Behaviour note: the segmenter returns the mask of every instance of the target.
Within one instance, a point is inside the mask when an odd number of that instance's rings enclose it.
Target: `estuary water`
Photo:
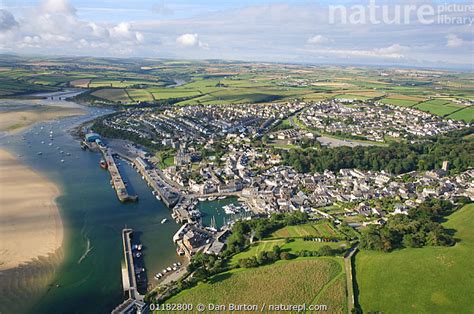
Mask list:
[[[81,150],[79,143],[69,132],[72,126],[108,112],[106,109],[89,108],[66,102],[56,97],[44,101],[30,101],[34,104],[42,103],[56,105],[78,106],[89,112],[84,116],[61,119],[57,121],[39,123],[22,133],[11,135],[3,135],[0,139],[0,146],[8,150],[18,157],[20,161],[46,176],[60,187],[61,195],[57,201],[65,230],[63,248],[65,258],[55,273],[53,281],[38,303],[32,304],[32,312],[41,313],[108,313],[123,300],[121,277],[121,262],[123,258],[121,232],[124,227],[134,228],[135,236],[144,246],[144,262],[150,283],[155,273],[179,260],[172,242],[172,237],[179,227],[171,218],[169,209],[154,197],[148,187],[137,173],[127,163],[121,162],[125,178],[139,197],[139,202],[123,204],[119,202],[111,185],[108,172],[99,167],[100,154]],[[164,218],[168,219],[168,223],[160,224]],[[21,100],[27,106],[30,100]],[[24,197],[28,197],[27,190]]]

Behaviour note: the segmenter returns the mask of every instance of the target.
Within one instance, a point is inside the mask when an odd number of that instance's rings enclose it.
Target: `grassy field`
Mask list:
[[[379,101],[388,104],[396,105],[399,106],[410,107],[418,103],[418,101],[405,99],[389,98],[385,98]]]
[[[128,89],[126,90],[129,96],[132,100],[137,102],[142,101],[153,101],[154,99],[153,95],[146,89]]]
[[[474,259],[474,205],[471,204],[452,214],[444,225],[447,228],[456,230],[455,237],[460,241],[453,247],[429,247],[418,249],[406,249],[389,253],[363,251],[356,255],[356,278],[360,292],[359,301],[364,312],[381,311],[385,313],[472,313],[473,308],[474,274],[472,263]],[[373,293],[379,291],[384,293]]]
[[[127,93],[124,89],[120,89],[116,88],[112,89],[108,89],[101,89],[92,93],[92,95],[101,98],[114,102],[128,103],[132,101],[131,100]]]
[[[450,102],[443,100],[429,100],[431,101],[424,102],[417,105],[414,108],[434,114],[442,117],[450,114],[464,107],[451,102]]]
[[[52,58],[7,58],[0,56],[0,96],[18,96],[35,92],[50,91],[71,86],[98,89],[94,95],[116,103],[136,104],[142,102],[177,103],[181,105],[192,104],[226,104],[286,102],[298,99],[308,102],[336,98],[352,98],[362,100],[384,97],[382,102],[403,106],[410,106],[420,105],[419,109],[469,121],[472,114],[471,108],[458,112],[449,104],[441,104],[436,101],[421,103],[434,97],[443,101],[449,98],[458,98],[469,99],[474,97],[474,91],[471,74],[439,71],[433,71],[439,77],[435,79],[411,76],[417,70],[395,71],[390,70],[389,77],[383,77],[378,70],[359,67],[349,67],[343,68],[334,66],[314,67],[291,65],[211,61],[151,60],[125,60],[98,58],[83,58],[64,60]]]
[[[347,99],[362,100],[368,100],[374,97],[360,95],[350,94],[338,94],[340,95],[336,95],[332,98],[337,99]]]
[[[206,283],[200,283],[196,287],[183,291],[167,301],[167,303],[216,304],[258,304],[260,309],[263,304],[324,304],[328,305],[327,311],[331,313],[346,312],[345,276],[342,259],[330,258],[300,258],[292,261],[280,261],[274,264],[251,269],[236,269],[214,276]]]
[[[266,240],[255,243],[248,249],[245,251],[237,254],[233,256],[230,262],[230,265],[237,265],[240,259],[256,256],[261,252],[267,252],[272,251],[273,247],[277,245],[283,250],[291,252],[295,254],[304,250],[311,251],[315,251],[326,245],[335,248],[346,247],[348,243],[344,242],[327,242],[305,241],[302,239],[295,239],[291,242],[287,242],[281,238],[276,240]]]
[[[301,225],[289,226],[283,228],[276,231],[272,233],[271,238],[288,238],[316,237],[333,238],[337,238],[340,236],[338,232],[330,223],[326,222],[319,222],[317,223],[310,223]]]
[[[471,122],[474,121],[474,107],[472,106],[467,108],[466,108],[456,112],[448,116],[448,118],[459,120],[463,120],[467,122]]]

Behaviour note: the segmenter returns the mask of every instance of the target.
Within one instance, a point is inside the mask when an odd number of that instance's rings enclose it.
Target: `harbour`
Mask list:
[[[152,276],[172,264],[183,260],[177,254],[171,238],[179,227],[172,219],[168,208],[152,194],[140,175],[128,163],[121,163],[120,170],[135,193],[140,196],[140,201],[123,203],[119,201],[115,192],[109,185],[110,175],[98,167],[102,155],[98,152],[83,151],[78,144],[80,140],[73,137],[69,132],[71,127],[98,115],[110,112],[104,109],[82,107],[88,112],[86,116],[62,119],[63,120],[39,123],[24,132],[12,135],[3,135],[0,139],[0,145],[14,154],[24,163],[43,174],[61,187],[61,195],[57,200],[65,230],[62,261],[54,270],[53,279],[39,303],[27,305],[36,313],[67,312],[72,308],[79,312],[108,313],[124,300],[121,272],[121,262],[123,258],[123,250],[121,231],[124,227],[135,229],[134,237],[144,245],[143,263],[148,273]],[[54,145],[48,146],[50,130],[54,135]],[[28,283],[18,282],[17,289]],[[168,223],[161,224],[162,219],[168,219]],[[55,101],[47,99],[48,104]],[[18,290],[18,297],[22,293]]]
[[[221,206],[239,202],[231,195],[183,195],[157,173],[147,169],[146,164],[118,153],[104,145],[86,144],[70,133],[71,127],[111,111],[104,109],[90,108],[77,105],[86,111],[88,115],[40,123],[21,133],[1,137],[0,144],[34,169],[42,173],[61,187],[61,195],[57,201],[65,228],[65,236],[63,245],[64,259],[54,271],[54,278],[40,301],[31,305],[31,309],[38,313],[65,312],[72,306],[81,312],[109,313],[118,306],[130,306],[128,290],[124,291],[139,275],[145,278],[145,288],[142,292],[159,284],[165,284],[182,275],[188,260],[181,255],[173,238],[184,222],[199,221],[213,233],[214,228],[219,228],[225,224],[220,218],[224,213]],[[143,244],[143,249],[140,253],[140,267],[133,267],[133,273],[124,271],[123,263],[128,249],[121,234],[123,229],[133,229],[134,240]],[[46,102],[65,102],[52,98]],[[188,214],[201,213],[194,217]],[[85,297],[91,302],[82,302]],[[139,195],[139,202],[128,202],[136,200]],[[182,208],[181,216],[177,215]],[[68,106],[76,105],[68,102]]]

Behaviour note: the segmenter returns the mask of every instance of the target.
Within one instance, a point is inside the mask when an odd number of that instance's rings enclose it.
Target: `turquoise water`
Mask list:
[[[226,224],[230,221],[240,218],[246,214],[235,214],[229,215],[225,214],[223,207],[230,204],[241,205],[238,201],[237,197],[228,197],[228,198],[221,200],[199,202],[196,209],[199,209],[203,215],[202,220],[203,225],[207,226],[211,226],[211,220],[214,216],[216,227],[219,228],[224,225],[224,220]]]
[[[123,300],[121,278],[121,261],[123,256],[121,237],[121,229],[127,227],[135,229],[135,235],[144,246],[144,261],[149,280],[153,281],[153,275],[180,259],[176,254],[172,237],[179,227],[171,218],[169,209],[156,199],[138,174],[126,163],[122,161],[122,169],[128,183],[139,196],[139,202],[123,204],[118,201],[116,195],[109,182],[110,178],[108,173],[99,167],[100,154],[81,150],[78,140],[73,138],[66,130],[85,118],[66,118],[58,122],[38,124],[23,134],[11,135],[0,138],[0,145],[16,155],[20,155],[19,159],[56,183],[61,189],[62,195],[57,199],[65,230],[65,238],[64,242],[65,258],[57,273],[53,286],[34,307],[33,311],[37,313],[108,313]],[[50,141],[49,133],[52,129],[54,141]],[[168,218],[168,223],[160,224],[162,218]],[[95,114],[100,114],[94,109]],[[42,152],[41,156],[36,154]]]

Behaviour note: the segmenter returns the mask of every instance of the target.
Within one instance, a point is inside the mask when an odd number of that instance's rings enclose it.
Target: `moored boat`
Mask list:
[[[108,166],[105,160],[103,159],[101,159],[99,163],[99,164],[101,168],[106,169],[108,168]]]

